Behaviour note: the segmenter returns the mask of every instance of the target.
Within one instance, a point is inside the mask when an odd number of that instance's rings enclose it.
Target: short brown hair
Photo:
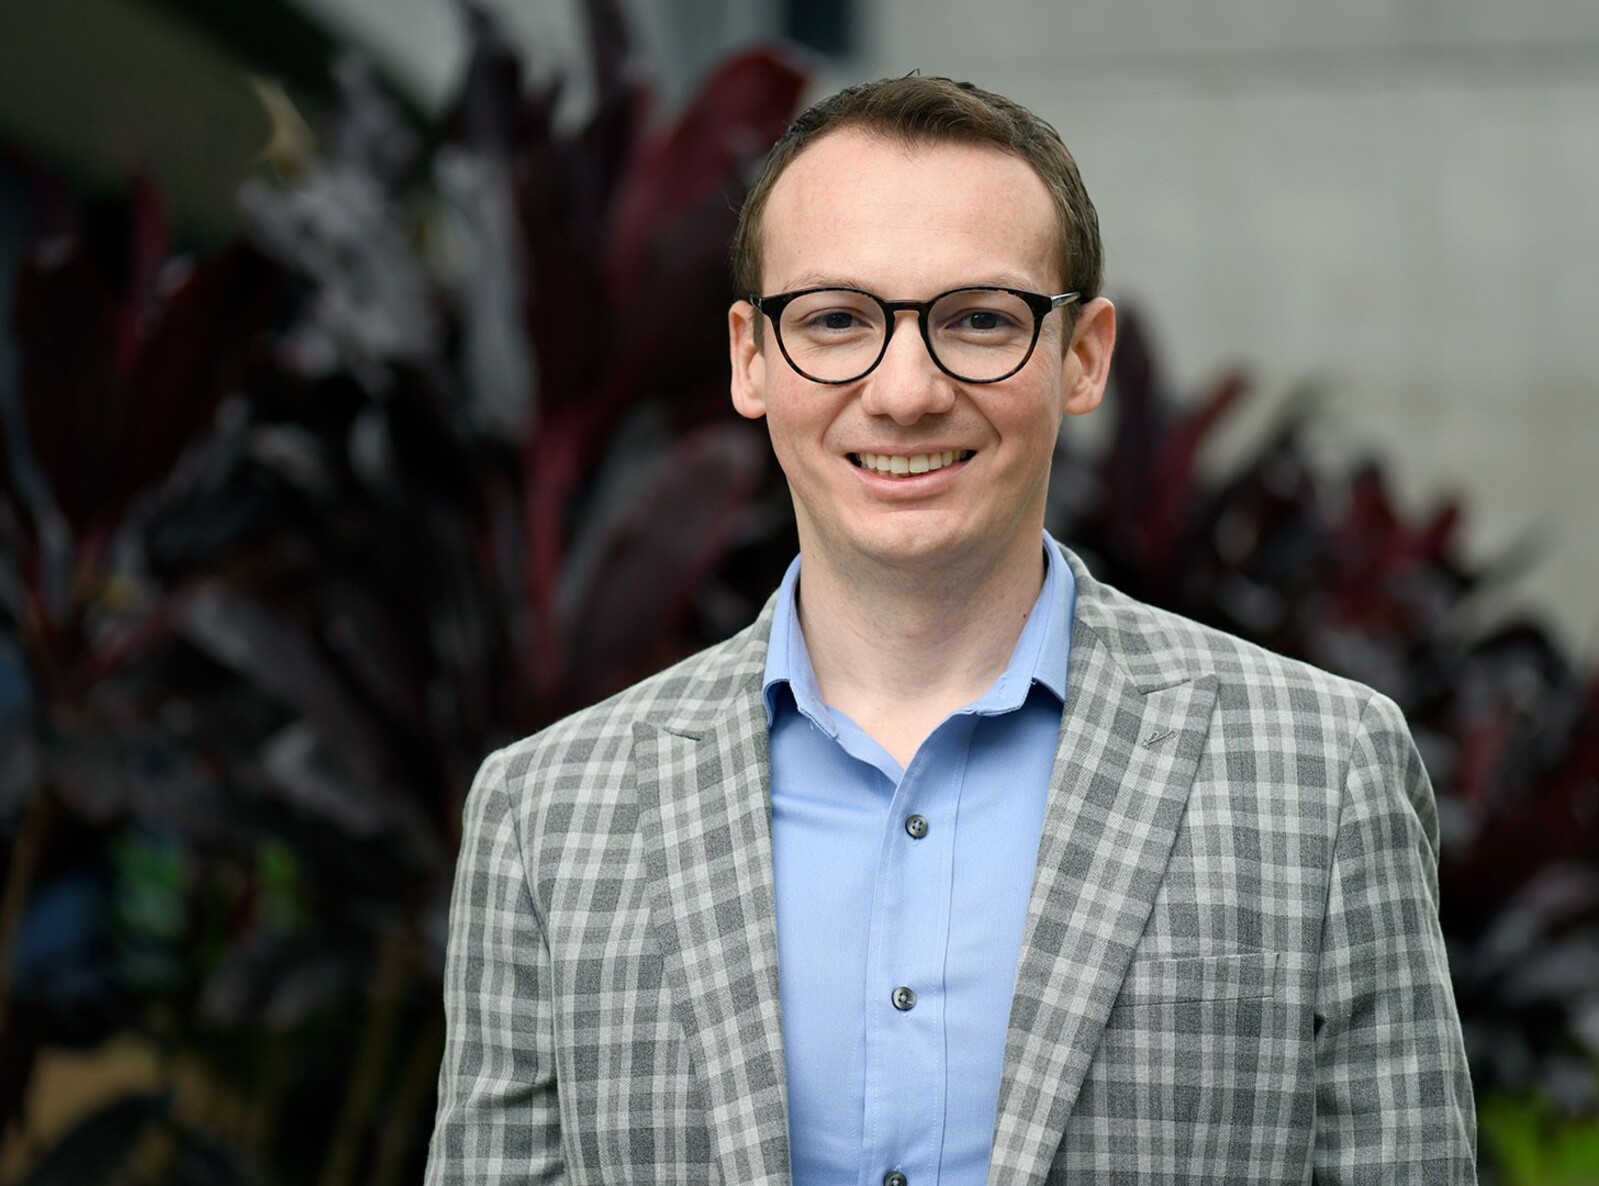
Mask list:
[[[950,142],[994,146],[1029,163],[1044,183],[1055,207],[1061,274],[1067,289],[1082,292],[1079,307],[1098,296],[1103,282],[1103,252],[1096,211],[1084,187],[1077,165],[1055,128],[1016,102],[962,81],[915,75],[853,85],[821,100],[804,110],[770,152],[743,205],[732,245],[732,267],[738,297],[760,294],[763,221],[767,201],[778,178],[806,147],[830,132],[853,127],[915,147]]]

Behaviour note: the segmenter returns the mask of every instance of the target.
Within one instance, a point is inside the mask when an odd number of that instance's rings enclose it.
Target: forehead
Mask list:
[[[848,127],[823,136],[798,155],[772,186],[762,224],[763,289],[771,293],[821,283],[848,283],[896,298],[927,295],[963,283],[999,283],[1055,292],[1060,279],[1055,210],[1046,186],[1028,162],[991,145],[941,142],[911,145]]]

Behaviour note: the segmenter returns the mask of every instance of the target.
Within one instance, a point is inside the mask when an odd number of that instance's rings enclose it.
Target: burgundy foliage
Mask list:
[[[247,240],[192,263],[172,258],[161,204],[143,183],[121,207],[78,214],[41,180],[27,255],[14,281],[15,398],[0,405],[0,809],[9,831],[0,917],[0,1124],[22,1117],[40,1052],[134,1035],[160,1052],[166,1086],[199,1075],[205,1092],[136,1091],[90,1117],[33,1165],[34,1186],[112,1181],[158,1130],[167,1140],[146,1182],[416,1181],[424,1155],[437,1065],[444,916],[463,796],[483,754],[743,626],[775,583],[794,546],[791,518],[761,432],[726,411],[726,245],[751,169],[794,114],[805,78],[782,54],[757,49],[729,60],[672,120],[656,112],[615,0],[589,0],[596,103],[576,127],[558,120],[559,80],[526,87],[519,60],[484,14],[468,9],[475,49],[456,106],[426,139],[407,127],[358,67],[340,68],[346,99],[325,151],[292,185],[255,179],[243,194]],[[1461,558],[1462,510],[1449,504],[1415,522],[1393,503],[1376,464],[1345,477],[1316,470],[1301,444],[1312,402],[1296,401],[1273,433],[1223,474],[1203,465],[1214,430],[1249,392],[1233,375],[1190,404],[1173,397],[1135,320],[1117,354],[1111,442],[1094,457],[1062,438],[1051,496],[1050,527],[1127,591],[1378,686],[1406,708],[1440,793],[1444,922],[1479,1086],[1535,1087],[1577,1106],[1591,1105],[1599,1000],[1599,690],[1533,623],[1480,624],[1504,577]]]
[[[0,1015],[0,1123],[20,1116],[39,1051],[141,1034],[172,1068],[201,1066],[214,1095],[246,1101],[231,1125],[162,1093],[130,1096],[93,1116],[34,1167],[33,1183],[109,1181],[154,1126],[176,1139],[161,1181],[414,1181],[424,1154],[438,1057],[443,924],[463,796],[483,754],[733,631],[752,615],[793,546],[762,432],[726,411],[726,246],[750,171],[794,113],[805,77],[779,53],[756,49],[728,62],[671,121],[659,117],[614,4],[590,4],[599,93],[590,119],[570,129],[556,120],[558,82],[524,90],[518,61],[483,14],[468,12],[477,46],[457,106],[426,151],[358,66],[340,68],[346,99],[325,151],[292,185],[255,179],[242,195],[248,241],[192,263],[171,259],[160,205],[142,185],[100,236],[43,216],[13,289],[21,414],[5,417],[7,467],[0,473],[0,639],[19,663],[0,703],[0,806],[15,821],[8,867],[24,867],[6,1012]]]

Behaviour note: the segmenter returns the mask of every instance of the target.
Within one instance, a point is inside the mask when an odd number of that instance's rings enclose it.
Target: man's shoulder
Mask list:
[[[1241,705],[1268,702],[1322,711],[1345,711],[1359,717],[1379,694],[1366,685],[1303,660],[1288,657],[1242,637],[1135,598],[1093,578],[1077,557],[1070,557],[1079,583],[1076,630],[1087,630],[1139,688],[1152,689],[1206,676],[1217,679],[1220,704]]]
[[[728,639],[696,653],[667,668],[503,748],[494,756],[514,772],[604,761],[631,746],[635,726],[641,723],[691,733],[715,721],[743,698],[758,697],[770,624],[769,607],[749,626]]]

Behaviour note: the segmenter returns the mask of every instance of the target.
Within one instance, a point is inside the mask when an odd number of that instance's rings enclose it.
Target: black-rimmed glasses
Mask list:
[[[942,371],[959,381],[977,384],[998,382],[1015,374],[1028,362],[1039,338],[1044,316],[1080,298],[1080,291],[1049,295],[1002,287],[974,286],[945,291],[926,301],[889,301],[867,291],[850,288],[813,288],[747,299],[772,322],[781,354],[798,374],[817,383],[842,384],[856,381],[872,371],[884,357],[899,311],[915,311],[929,356]]]

